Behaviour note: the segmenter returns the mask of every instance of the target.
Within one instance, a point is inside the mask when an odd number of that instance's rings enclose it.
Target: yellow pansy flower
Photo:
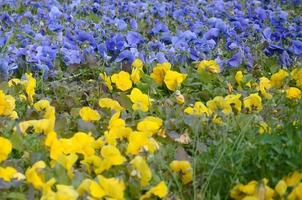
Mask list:
[[[85,122],[96,121],[100,120],[100,116],[98,112],[97,111],[92,109],[89,107],[82,107],[80,111],[79,112],[80,116]]]
[[[53,160],[57,160],[59,156],[63,153],[64,153],[64,145],[63,147],[62,142],[61,140],[57,140],[57,138],[53,138],[49,137],[54,140],[51,141],[50,139],[48,142],[52,141],[51,142],[49,145],[50,149],[50,158]],[[51,135],[49,136],[54,136],[53,134],[49,134],[46,136]]]
[[[11,79],[8,83],[9,87],[15,86],[21,84],[23,87],[23,91],[24,89],[27,96],[27,99],[31,105],[33,102],[33,98],[35,94],[36,82],[35,77],[34,79],[31,73],[25,73],[25,78],[23,80],[17,79]]]
[[[284,180],[280,180],[275,187],[275,191],[277,192],[280,197],[284,196],[286,192],[287,188],[287,185],[285,181]]]
[[[288,194],[287,200],[295,200],[299,199],[298,200],[302,199],[302,183],[299,183],[292,191],[289,195]]]
[[[137,124],[137,130],[148,133],[150,133],[150,136],[157,133],[162,125],[163,123],[162,119],[155,117],[150,116],[145,118]]]
[[[133,82],[135,84],[139,82],[141,78],[143,72],[142,70],[143,66],[143,62],[139,59],[137,57],[137,60],[136,58],[132,64],[132,68],[133,67],[131,75],[131,79]]]
[[[200,72],[204,71],[208,71],[212,73],[220,73],[220,67],[218,63],[214,60],[203,60],[199,62],[197,66],[197,70]]]
[[[219,125],[223,124],[221,117],[220,117],[216,114],[215,113],[212,119],[213,123]]]
[[[132,108],[134,110],[140,110],[144,112],[147,112],[149,109],[150,104],[149,100],[149,96],[145,94],[142,93],[139,89],[135,88],[133,88],[131,92],[128,96],[132,102],[133,103]]]
[[[19,125],[18,125],[21,132],[25,134],[27,130],[31,127],[33,127],[35,133],[47,133],[53,130],[53,127],[51,125],[50,120],[46,119],[42,119],[40,120],[31,120],[19,123]]]
[[[281,69],[276,73],[275,73],[272,75],[270,80],[271,82],[272,87],[279,88],[283,85],[283,83],[284,79],[288,76],[288,72],[282,69]]]
[[[12,145],[10,141],[10,140],[7,139],[3,137],[0,137],[0,162],[1,162],[7,159],[9,154],[11,153],[12,149]]]
[[[100,156],[96,155],[93,155],[89,156],[85,156],[83,160],[82,159],[81,164],[85,165],[86,168],[88,173],[91,174],[92,169],[95,173],[95,174],[99,174],[105,170],[104,167],[102,160],[102,158]]]
[[[18,172],[17,171],[15,168],[11,167],[0,167],[0,179],[5,180],[3,181],[9,182],[13,179],[21,180],[25,178],[24,175]]]
[[[116,146],[117,142],[118,139],[122,139],[126,137],[131,133],[132,129],[127,127],[121,126],[119,127],[115,127],[109,130],[104,132],[105,140],[108,144]]]
[[[114,90],[113,89],[111,82],[111,78],[108,76],[107,76],[105,72],[104,73],[100,73],[100,76],[105,83],[105,84],[110,91]]]
[[[124,71],[119,71],[121,72],[112,75],[111,78],[111,80],[114,84],[115,82],[116,87],[122,91],[125,91],[132,88],[132,82],[130,78],[130,74],[129,73]]]
[[[246,185],[242,184],[239,184],[237,185],[232,189],[230,194],[232,198],[236,200],[251,199],[255,199],[272,200],[272,199],[275,194],[274,190],[267,186],[268,180],[266,179],[262,179],[262,180],[258,182],[256,181],[251,181],[247,184]]]
[[[184,160],[180,161],[179,160],[175,160],[170,163],[170,168],[171,168],[173,172],[179,173],[179,171],[182,175],[182,180],[183,184],[186,184],[192,181],[193,175],[193,170],[190,163],[188,161]]]
[[[123,119],[120,118],[120,114],[122,113],[118,112],[113,115],[112,116],[109,122],[108,129],[120,128],[125,127],[126,123]]]
[[[105,192],[106,196],[107,196],[114,199],[120,200],[124,199],[124,195],[125,185],[123,181],[116,178],[106,178],[103,176],[97,176],[97,178],[101,187],[102,187]]]
[[[269,133],[270,134],[271,133],[271,129],[266,122],[260,122],[259,125],[259,134]]]
[[[132,62],[133,69],[134,68],[136,68],[142,70],[143,66],[143,63],[141,59],[137,58]]]
[[[217,96],[213,99],[208,101],[206,104],[209,109],[211,113],[218,111],[216,110],[220,110],[226,115],[227,115],[231,113],[232,113],[232,108],[226,101],[222,96]],[[236,97],[232,99],[237,99]]]
[[[133,69],[131,75],[131,79],[133,82],[135,84],[139,82],[140,82],[140,80],[142,76],[142,71],[143,70],[137,68]]]
[[[124,108],[120,105],[118,101],[108,98],[103,98],[99,100],[99,106],[102,108],[108,108],[117,112],[119,112],[123,110]]]
[[[1,89],[0,92],[0,116],[5,116],[9,117],[13,119],[16,119],[18,116],[16,112],[15,110],[14,112],[15,106],[15,100],[13,96],[9,95],[5,95],[5,94]]]
[[[55,135],[53,136],[51,145],[50,150],[50,156],[53,160],[57,160],[61,153],[69,154],[74,153],[82,154],[86,157],[87,156],[91,156],[95,154],[95,149],[98,145],[94,138],[89,134],[87,134],[83,132],[77,132],[71,138],[67,139],[61,139],[57,140]]]
[[[157,143],[157,142],[154,138],[150,137],[148,141],[148,144],[147,145],[143,147],[145,151],[148,151],[149,153],[153,153],[157,150],[159,149],[159,143]]]
[[[33,102],[33,98],[35,94],[36,82],[36,81],[33,77],[31,73],[27,73],[25,74],[26,80],[24,81],[22,81],[22,83],[24,86],[28,99],[29,103],[32,104]]]
[[[105,191],[101,187],[98,183],[93,181],[93,183],[92,181],[89,185],[89,189],[90,193],[94,198],[98,198],[100,199],[106,195]]]
[[[200,116],[204,114],[208,116],[211,114],[210,111],[202,102],[198,101],[199,102],[195,102],[194,107],[187,107],[184,111],[186,114]]]
[[[244,108],[245,108],[249,111],[247,112],[251,112],[253,111],[258,112],[262,110],[262,100],[260,96],[256,93],[252,93],[254,94],[251,94],[243,100]]]
[[[133,160],[132,159],[130,163],[135,169],[136,174],[140,179],[140,183],[142,187],[147,186],[152,177],[152,174],[150,169],[147,163],[144,158],[140,156],[136,156]]]
[[[158,197],[160,198],[164,198],[168,193],[168,188],[165,183],[165,182],[161,181],[163,182],[161,182],[157,185],[151,188],[150,190],[140,197],[140,200],[148,199],[149,198],[153,196],[153,195]]]
[[[260,78],[259,89],[261,93],[265,98],[269,99],[273,98],[271,97],[273,96],[266,91],[267,90],[271,88],[271,82],[268,78],[264,77],[262,77]]]
[[[257,181],[250,181],[249,183],[245,185],[243,184],[239,184],[237,185],[231,190],[230,195],[232,198],[237,200],[242,199],[246,196],[253,195],[256,193]]]
[[[73,165],[75,164],[78,159],[78,156],[75,154],[73,153],[69,155],[62,154],[58,157],[57,162],[67,170],[67,173],[70,179],[72,179],[74,175],[72,169]]]
[[[18,115],[16,111],[13,111],[9,117],[12,119],[18,119]]]
[[[90,134],[87,134],[83,132],[78,132],[74,134],[72,138],[69,139],[69,141],[64,142],[64,140],[61,141],[63,141],[62,143],[64,147],[64,153],[68,154],[69,153],[78,153],[83,155],[86,156],[94,155],[95,154],[95,150],[96,142],[93,136],[92,137],[90,132]]]
[[[242,71],[237,71],[235,75],[235,79],[238,85],[241,86],[243,82],[243,78],[244,78]]]
[[[98,169],[98,173],[102,173],[103,171],[108,169],[112,167],[113,166],[120,165],[127,161],[125,157],[121,155],[120,151],[115,146],[109,145],[105,145],[107,146],[102,147],[101,151],[101,155],[103,158],[100,168]]]
[[[151,78],[158,84],[162,85],[167,71],[169,71],[171,68],[171,64],[168,62],[163,62],[165,63],[158,64],[153,68],[153,72],[150,75]]]
[[[94,198],[102,199],[100,198],[104,197],[111,198],[111,199],[122,200],[124,199],[124,194],[125,186],[124,182],[116,178],[106,178],[100,175],[97,177],[99,183],[93,182],[90,185],[90,189],[89,187],[90,193]]]
[[[19,84],[21,84],[21,80],[17,78],[14,78],[8,81],[8,86],[11,87],[15,86]]]
[[[116,145],[117,141],[115,140],[125,138],[131,133],[132,129],[127,127],[126,128],[126,124],[124,120],[120,118],[120,112],[116,112],[111,118],[109,122],[108,129],[110,130],[106,131],[105,131],[104,135],[107,143],[111,145]]]
[[[48,133],[53,131],[54,130],[56,117],[55,116],[55,109],[54,107],[50,105],[49,101],[45,100],[40,100],[34,104],[34,108],[39,112],[44,111],[43,119],[37,120],[31,120],[19,123],[20,132],[25,133],[29,127],[33,127],[35,133],[43,133],[48,134]]]
[[[288,187],[292,187],[297,185],[302,179],[302,174],[300,172],[294,171],[294,172],[290,174],[286,177],[283,178],[283,179]]]
[[[140,132],[134,131],[129,135],[128,140],[129,142],[127,148],[127,154],[130,154],[137,155],[143,147],[148,145],[149,143],[149,137],[148,139],[149,134],[144,132]]]
[[[169,90],[174,91],[179,87],[180,87],[181,83],[185,80],[187,75],[185,74],[180,73],[175,71],[170,70],[166,72],[164,79],[164,81],[166,85]]]
[[[55,121],[55,109],[54,107],[50,105],[49,101],[45,100],[41,100],[37,102],[34,105],[34,107],[38,112],[45,111],[43,117],[43,118],[48,119],[51,121],[52,125],[52,127],[54,127]]]
[[[44,161],[38,161],[31,167],[26,170],[25,174],[27,182],[32,184],[35,189],[37,189],[42,190],[45,183],[43,173],[40,171],[45,168],[46,168],[46,165]]]
[[[10,88],[11,87],[20,84],[23,86],[23,90],[24,89],[27,96],[27,99],[30,104],[33,104],[33,99],[35,95],[36,81],[36,80],[32,75],[32,73],[25,73],[25,78],[23,80],[17,79],[13,79],[8,82]]]
[[[57,192],[55,194],[54,199],[57,200],[77,200],[79,196],[78,192],[72,187],[74,186],[64,185],[58,185],[60,184],[56,185]]]
[[[49,147],[54,143],[52,142],[57,141],[57,133],[54,131],[52,131],[48,133],[44,142],[45,146]]]
[[[90,185],[94,182],[95,184],[95,182],[89,179],[84,179],[77,188],[77,191],[81,197],[84,193],[89,193],[90,191]]]
[[[295,87],[291,87],[287,89],[286,92],[286,96],[287,98],[292,100],[296,99],[300,99],[301,97],[301,90]]]
[[[56,179],[54,178],[49,179],[43,186],[42,191],[42,193],[41,200],[55,199],[56,194],[52,189],[53,185],[56,183]]]
[[[240,112],[241,111],[242,103],[240,99],[241,98],[241,94],[237,94],[233,95],[228,95],[225,97],[225,101],[227,105],[231,106],[233,108],[238,112]]]
[[[302,68],[298,68],[294,69],[291,73],[292,79],[294,79],[296,81],[296,85],[299,87],[301,87],[302,85]]]

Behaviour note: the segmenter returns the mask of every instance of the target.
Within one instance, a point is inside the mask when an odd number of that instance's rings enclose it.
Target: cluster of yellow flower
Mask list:
[[[268,92],[271,89],[281,89],[281,93],[285,91],[287,99],[292,99],[292,100],[301,98],[301,90],[299,89],[302,85],[301,83],[302,77],[302,69],[298,68],[294,69],[290,73],[285,70],[281,69],[277,72],[273,74],[269,80],[267,77],[261,77],[259,80],[259,84],[255,83],[251,85],[251,82],[244,83],[244,76],[242,72],[243,71],[238,71],[235,76],[236,81],[240,88],[245,84],[247,86],[251,88],[251,87],[255,87],[260,93],[263,97],[267,99],[271,99],[272,95]],[[296,87],[290,87],[286,84],[284,84],[284,82],[287,77],[289,80],[293,80],[296,84]]]
[[[32,74],[25,74],[26,77],[25,80],[16,79],[12,79],[9,83],[10,87],[18,84],[22,85],[22,89],[24,90],[25,94],[21,94],[20,97],[21,99],[25,100],[27,99],[29,103],[33,103],[33,97],[35,93],[36,81],[32,76]],[[18,115],[16,111],[15,110],[15,101],[16,101],[14,97],[10,95],[6,95],[4,91],[0,90],[0,116],[8,117],[12,119],[17,119]],[[7,182],[9,182],[13,180],[13,179],[17,180],[21,180],[25,179],[25,176],[21,173],[18,172],[15,168],[8,166],[4,167],[0,167],[0,178]],[[6,160],[11,152],[13,148],[11,141],[3,137],[0,137],[0,163]]]
[[[100,108],[109,110],[113,112],[106,131],[100,137],[96,138],[90,133],[78,132],[69,138],[60,138],[55,130],[56,116],[55,108],[46,100],[34,101],[36,81],[31,74],[26,74],[24,80],[13,79],[8,82],[9,87],[21,87],[18,94],[22,103],[27,101],[29,106],[42,115],[41,119],[33,119],[18,122],[14,130],[14,134],[19,135],[19,133],[26,135],[30,133],[41,134],[41,139],[49,153],[50,163],[46,160],[40,160],[36,162],[26,170],[24,175],[11,167],[0,167],[0,178],[7,182],[14,180],[25,181],[41,192],[41,199],[47,200],[58,199],[77,199],[83,195],[92,199],[124,199],[125,191],[127,186],[122,177],[105,177],[105,172],[115,166],[124,166],[125,172],[130,171],[131,177],[138,180],[141,188],[149,191],[141,193],[141,200],[156,196],[163,199],[168,193],[168,187],[163,180],[153,187],[149,187],[152,176],[152,171],[147,163],[148,157],[160,148],[160,144],[155,140],[154,136],[164,132],[162,119],[152,116],[147,116],[138,122],[135,130],[127,125],[125,120],[121,118],[121,112],[126,109],[121,106],[119,102],[110,98],[100,98],[99,103]],[[125,91],[131,89],[133,84],[139,83],[143,69],[143,63],[137,59],[133,64],[132,74],[122,71],[109,77],[104,72],[101,76],[109,90],[113,90],[112,84],[113,82],[118,90]],[[187,76],[172,70],[169,63],[156,65],[152,76],[154,80],[164,82],[169,90],[176,90]],[[80,168],[85,170],[91,177],[83,179],[79,185],[65,185],[57,182],[56,178],[47,178],[46,169],[53,169],[58,165],[64,168],[71,181],[75,176],[75,171]],[[137,88],[133,88],[128,96],[133,104],[131,109],[147,112],[150,106],[150,97]],[[183,184],[192,182],[193,170],[189,162],[184,160],[173,160],[170,165],[171,170],[180,174]],[[0,91],[0,115],[15,119],[19,116],[15,110],[15,98]],[[98,111],[86,106],[80,109],[79,115],[83,121],[92,123],[98,121],[102,118]],[[0,137],[0,162],[7,159],[13,148],[12,142],[4,137]]]
[[[27,168],[24,175],[12,167],[4,165],[0,169],[0,179],[9,182],[13,180],[26,181],[41,193],[41,199],[47,200],[58,199],[76,199],[80,197],[88,197],[92,199],[124,199],[127,187],[127,178],[123,176],[117,176],[109,177],[107,173],[112,168],[119,167],[133,179],[139,182],[140,194],[140,199],[146,199],[154,196],[162,198],[168,195],[168,187],[165,182],[157,179],[152,181],[154,175],[149,165],[148,160],[162,145],[155,139],[164,135],[165,131],[163,119],[148,113],[153,102],[148,94],[143,93],[137,85],[145,74],[142,60],[136,59],[132,64],[132,72],[121,71],[109,76],[105,73],[101,73],[100,76],[110,92],[117,90],[127,95],[132,105],[128,107],[113,98],[105,97],[98,100],[99,109],[94,109],[88,106],[82,107],[79,111],[80,118],[86,123],[97,123],[104,117],[99,110],[111,112],[110,119],[103,133],[96,137],[93,133],[77,132],[68,138],[61,137],[55,130],[56,120],[56,110],[48,100],[35,101],[35,95],[36,81],[31,74],[25,74],[24,79],[13,79],[8,82],[10,89],[16,89],[19,102],[28,103],[28,107],[35,110],[41,117],[27,120],[19,119],[13,132],[19,137],[32,133],[37,134],[48,152],[48,160],[39,160]],[[287,98],[293,100],[301,99],[302,69],[295,69],[290,73],[282,69],[269,78],[261,77],[258,83],[246,81],[242,71],[238,71],[234,78],[237,85],[237,92],[233,94],[233,86],[229,85],[229,94],[225,96],[216,96],[205,103],[198,101],[192,105],[188,104],[184,107],[184,113],[189,115],[210,117],[215,124],[223,124],[220,112],[225,116],[242,112],[249,113],[258,113],[263,109],[262,98],[272,99],[275,91],[285,92]],[[182,83],[186,80],[187,75],[173,70],[170,63],[156,64],[149,77],[157,84],[175,93],[177,103],[181,105],[186,103],[185,98],[180,91]],[[265,194],[265,199],[271,199],[275,192],[267,186],[267,180],[265,179],[260,182],[253,181],[246,185],[239,184],[231,191],[231,196],[236,199],[246,199]],[[54,177],[48,178],[46,171],[53,170],[57,166],[63,167],[70,180],[75,179],[75,173],[80,169],[90,176],[84,178],[77,184],[66,185],[59,182]],[[172,171],[178,174],[183,184],[189,184],[193,178],[193,170],[189,161],[185,160],[172,160],[169,166]],[[18,118],[15,106],[15,98],[0,89],[0,115],[14,120]],[[14,147],[10,140],[0,136],[0,162],[7,160]],[[300,195],[299,184],[290,182],[287,178],[276,186],[276,193],[281,196],[286,194],[286,187],[297,186],[289,196]],[[220,73],[220,66],[214,61],[201,61],[197,66],[197,72]],[[129,125],[123,117],[125,111],[132,112],[132,110],[144,113],[137,123]],[[264,122],[260,122],[260,133],[269,132],[271,128]],[[296,87],[289,87],[284,82],[287,77],[296,84]],[[240,92],[246,87],[255,89],[250,93]],[[295,172],[292,176],[298,176]],[[299,175],[300,182],[302,175]]]
[[[231,197],[236,200],[259,200],[286,199],[291,200],[302,199],[302,184],[301,182],[302,178],[302,174],[296,171],[278,181],[274,188],[268,187],[268,180],[265,178],[259,181],[254,181],[256,180],[251,181],[245,185],[241,184],[236,185],[230,192]]]
[[[128,74],[130,73],[124,71],[120,71],[119,73],[114,74],[110,77],[108,77],[105,73],[101,74],[100,73],[101,78],[105,81],[105,83],[109,90],[113,90],[112,83],[114,83],[118,89],[122,91],[126,91],[132,88],[132,86],[140,81],[143,73],[143,64],[141,60],[137,59],[132,63],[133,69],[131,74]],[[171,70],[171,64],[167,62],[163,62],[165,63],[158,64],[153,68],[153,72],[149,75],[154,81],[160,85],[164,83],[169,90],[174,91],[179,87],[180,87],[181,83],[185,80],[187,75]]]
[[[242,111],[249,113],[258,112],[263,109],[262,102],[262,98],[265,98],[269,100],[274,96],[268,91],[276,89],[282,92],[285,92],[287,98],[291,100],[297,100],[301,98],[301,91],[298,87],[302,87],[302,69],[295,69],[290,73],[282,69],[272,75],[270,79],[263,77],[259,78],[259,83],[244,82],[244,76],[242,71],[238,71],[235,75],[234,79],[235,78],[237,86],[237,91],[240,92],[244,87],[253,88],[259,92],[250,94],[241,100],[242,94],[239,93],[235,94],[230,94],[224,97],[220,96],[217,96],[210,100],[206,102],[206,105],[200,101],[195,102],[195,104],[188,107],[183,111],[187,114],[197,116],[213,116],[213,122],[217,124],[221,124],[222,123],[221,119],[216,115],[217,111],[220,111],[226,116],[232,113],[238,113]],[[203,61],[198,64],[198,71],[204,71],[206,70],[213,73],[217,73],[219,66],[215,61]],[[285,83],[284,85],[285,78],[290,76],[290,80],[294,80],[297,87],[288,87]],[[260,133],[269,132],[269,128],[265,122],[260,122]],[[229,84],[231,89],[230,92],[233,92],[233,87]]]

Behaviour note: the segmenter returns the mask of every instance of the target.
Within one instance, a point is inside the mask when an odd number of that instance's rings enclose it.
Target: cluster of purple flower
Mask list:
[[[244,1],[234,0],[230,1],[216,0],[211,1],[199,0],[177,0],[173,1],[147,0],[127,0],[122,1],[108,0],[79,0],[67,1],[45,0],[41,1],[23,0],[5,0],[0,2],[0,68],[5,75],[12,70],[29,66],[33,68],[47,71],[53,68],[55,60],[61,60],[66,66],[101,61],[106,64],[130,62],[139,57],[146,63],[161,62],[168,61],[174,64],[183,64],[205,59],[215,59],[223,68],[244,65],[251,68],[257,60],[264,56],[273,57],[279,60],[280,65],[287,67],[302,57],[302,17],[288,12],[282,6],[293,4],[297,6],[301,5],[301,0],[283,1],[276,3],[276,1]]]

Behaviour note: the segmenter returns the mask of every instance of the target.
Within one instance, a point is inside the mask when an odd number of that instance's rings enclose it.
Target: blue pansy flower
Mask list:
[[[293,40],[291,45],[290,50],[293,54],[298,55],[302,55],[302,42],[298,40]]]
[[[92,34],[85,31],[79,31],[77,34],[77,40],[80,40],[78,41],[83,42],[88,41],[90,44],[91,45],[94,47],[96,47],[96,42]]]
[[[233,55],[227,62],[228,66],[233,67],[237,67],[242,64],[242,60],[243,60],[241,51],[239,51]]]
[[[119,30],[125,30],[127,28],[127,24],[124,20],[120,19],[115,19],[115,24]]]
[[[137,21],[134,19],[130,19],[130,25],[132,30],[137,30],[138,26]]]
[[[289,67],[291,64],[290,58],[288,53],[286,52],[288,51],[283,51],[279,57],[279,62],[282,66],[287,67]]]
[[[9,75],[9,68],[7,59],[4,57],[6,56],[0,55],[0,81],[7,80]]]
[[[79,64],[81,63],[83,59],[82,56],[81,51],[77,50],[71,49],[62,48],[61,50],[62,56],[63,54],[64,62],[67,64],[65,65]]]
[[[265,55],[269,56],[269,57],[275,54],[276,53],[281,54],[284,50],[285,49],[280,46],[271,44],[266,48],[264,50]]]
[[[131,51],[127,50],[126,50],[122,52],[121,52],[115,60],[115,62],[120,62],[125,60],[129,62],[127,63],[131,63],[133,62],[135,58]]]
[[[109,51],[114,52],[118,52],[122,51],[125,47],[124,37],[120,34],[117,34],[115,35],[111,38],[106,40],[106,46]]]
[[[220,32],[218,28],[213,28],[209,29],[205,34],[204,32],[203,38],[207,40],[214,39],[214,40],[218,38]]]
[[[140,33],[131,31],[126,34],[126,38],[128,45],[132,47],[136,47],[136,46],[144,41],[143,37]]]
[[[55,6],[52,6],[50,11],[49,14],[50,19],[54,19],[58,18],[62,16],[62,12]]]

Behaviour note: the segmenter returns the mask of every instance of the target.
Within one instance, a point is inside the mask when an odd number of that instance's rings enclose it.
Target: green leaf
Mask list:
[[[25,194],[17,192],[11,192],[7,195],[7,199],[16,200],[26,200],[27,199]]]
[[[14,148],[15,149],[21,152],[24,151],[24,146],[22,141],[22,137],[16,134],[12,134],[9,139],[11,140],[9,141],[11,141]]]

